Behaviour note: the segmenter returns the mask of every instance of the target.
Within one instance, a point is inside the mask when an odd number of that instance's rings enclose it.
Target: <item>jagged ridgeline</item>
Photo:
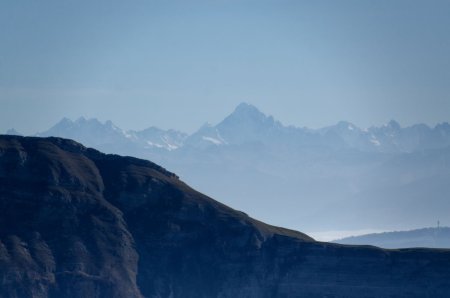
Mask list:
[[[349,246],[317,242],[303,233],[267,225],[220,203],[190,188],[174,174],[151,162],[135,158],[104,154],[67,139],[0,136],[0,297],[127,297],[333,297],[450,297],[450,251],[426,249],[387,250],[364,246]]]
[[[319,129],[310,129],[284,125],[279,121],[263,113],[253,106],[243,103],[216,125],[206,124],[190,135],[176,130],[164,130],[153,127],[140,131],[122,130],[110,121],[103,123],[95,119],[63,120],[38,136],[54,136],[72,139],[107,153],[128,155],[151,160],[175,172],[187,182],[207,194],[241,210],[273,223],[313,232],[319,231],[364,229],[387,230],[426,226],[440,218],[444,224],[450,222],[450,201],[448,197],[450,187],[450,124],[443,123],[430,127],[422,123],[403,128],[395,120],[381,126],[362,129],[351,123],[342,121],[335,125]]]

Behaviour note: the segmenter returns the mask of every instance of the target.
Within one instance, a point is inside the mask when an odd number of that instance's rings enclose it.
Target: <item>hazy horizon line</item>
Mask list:
[[[397,124],[402,128],[407,128],[419,125],[424,125],[431,129],[433,129],[440,125],[449,124],[450,120],[446,121],[438,121],[433,124],[422,122],[416,122],[412,124],[403,125],[395,119],[391,119],[388,121],[377,125],[365,126],[367,127],[361,126],[350,120],[340,120],[334,123],[319,127],[303,126],[292,124],[287,124],[278,118],[275,117],[271,114],[266,113],[260,110],[256,105],[246,102],[242,102],[237,105],[233,111],[222,117],[222,119],[214,124],[209,121],[206,121],[191,132],[174,127],[167,128],[156,124],[151,124],[143,128],[122,128],[120,124],[118,126],[115,121],[111,119],[103,119],[100,117],[91,117],[83,115],[77,117],[73,117],[64,116],[49,127],[43,130],[35,131],[31,133],[24,133],[14,127],[3,129],[3,133],[13,130],[22,135],[27,136],[32,136],[46,131],[57,125],[63,121],[67,120],[73,123],[76,123],[80,121],[90,121],[95,120],[99,122],[100,124],[105,125],[109,122],[116,127],[124,131],[142,131],[151,128],[157,128],[166,131],[172,130],[184,133],[190,135],[198,131],[202,127],[206,125],[215,126],[222,122],[222,121],[235,112],[238,107],[244,104],[254,108],[260,113],[264,114],[267,117],[271,117],[285,127],[292,127],[300,129],[316,130],[320,130],[339,125],[341,123],[350,124],[363,131],[366,131],[372,128],[378,128],[387,126],[393,122]]]

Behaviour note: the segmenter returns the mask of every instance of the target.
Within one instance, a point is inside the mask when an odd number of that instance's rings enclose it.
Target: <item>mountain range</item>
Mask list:
[[[135,158],[102,153],[68,139],[9,136],[0,136],[0,297],[19,298],[85,298],[142,298],[146,297],[177,298],[245,297],[249,298],[298,297],[381,297],[450,297],[450,251],[441,249],[416,249],[388,250],[367,246],[356,246],[319,242],[300,232],[265,224],[196,191],[180,180],[177,175],[152,162]]]
[[[149,159],[177,173],[191,185],[216,198],[269,222],[293,228],[302,228],[309,232],[330,230],[369,229],[383,230],[406,229],[412,226],[427,226],[440,218],[443,223],[450,222],[450,201],[448,197],[450,188],[450,124],[444,122],[432,128],[422,123],[403,128],[394,120],[382,126],[362,129],[351,123],[342,121],[335,125],[319,129],[311,129],[284,125],[273,117],[266,115],[250,104],[242,103],[228,116],[216,125],[206,124],[190,135],[176,130],[164,130],[154,127],[139,131],[122,130],[109,121],[103,123],[95,119],[78,118],[75,122],[65,118],[48,130],[36,135],[71,138],[88,146],[107,152]]]
[[[333,241],[334,243],[361,245],[372,245],[385,248],[401,248],[418,247],[441,248],[450,248],[450,227],[436,227],[434,228],[425,228],[406,231],[398,231],[378,233],[373,233],[364,235],[348,237]]]
[[[402,128],[399,123],[393,120],[386,124],[379,127],[371,127],[367,129],[362,129],[349,122],[341,121],[335,125],[318,129],[301,128],[292,126],[286,126],[272,117],[264,114],[254,106],[246,103],[240,103],[233,112],[217,125],[207,123],[191,135],[177,130],[163,130],[156,127],[150,127],[141,131],[123,130],[109,121],[103,123],[96,119],[87,119],[81,117],[75,121],[65,118],[46,131],[34,134],[38,136],[63,136],[81,140],[85,143],[108,147],[114,144],[127,144],[127,146],[135,146],[137,150],[148,151],[162,149],[170,151],[186,147],[203,148],[214,146],[227,146],[240,145],[246,143],[261,143],[275,146],[280,142],[282,147],[287,145],[308,146],[317,146],[335,149],[353,149],[364,152],[409,153],[424,150],[441,148],[450,146],[450,124],[446,122],[430,127],[424,124],[418,124]],[[14,129],[9,129],[6,134],[20,134]]]

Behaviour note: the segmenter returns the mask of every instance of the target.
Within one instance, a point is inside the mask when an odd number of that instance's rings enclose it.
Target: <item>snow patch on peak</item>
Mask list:
[[[202,136],[202,138],[203,140],[208,141],[216,145],[222,145],[223,143],[224,142],[220,140],[215,138],[204,136]]]
[[[131,131],[126,131],[122,130],[123,135],[128,139],[137,140],[138,138],[135,132]]]
[[[370,139],[369,141],[376,146],[381,146],[381,142],[372,134]]]

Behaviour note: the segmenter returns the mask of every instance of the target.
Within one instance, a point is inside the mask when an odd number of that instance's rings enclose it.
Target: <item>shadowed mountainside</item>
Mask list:
[[[177,176],[150,162],[134,158],[103,154],[67,139],[0,136],[0,297],[428,297],[448,297],[450,293],[450,250],[423,249],[387,250],[366,246],[349,246],[317,242],[302,233],[264,224],[197,192],[179,180]]]

